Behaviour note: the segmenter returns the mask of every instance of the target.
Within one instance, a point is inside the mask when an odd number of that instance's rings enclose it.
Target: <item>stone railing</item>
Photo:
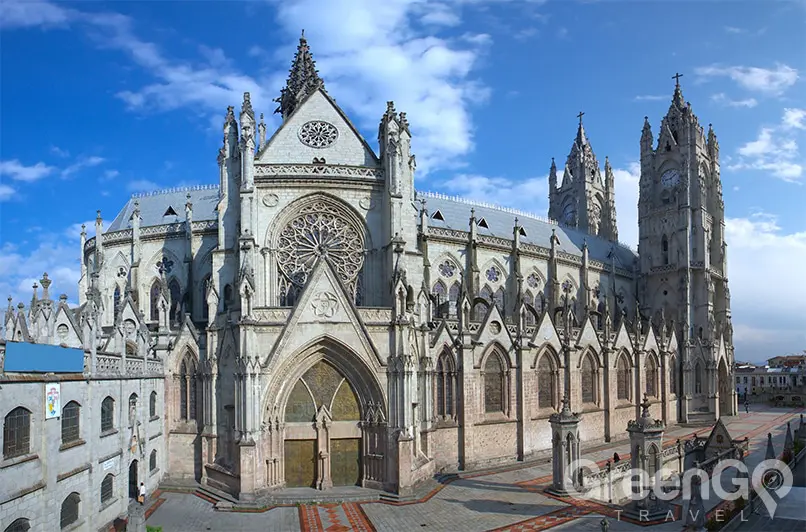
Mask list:
[[[162,360],[153,358],[145,359],[141,357],[133,356],[122,357],[121,355],[110,353],[96,353],[96,364],[95,373],[100,376],[124,376],[128,377],[139,376],[159,375],[163,374],[164,368]],[[85,353],[85,366],[89,368],[91,355]]]
[[[387,325],[391,323],[392,319],[392,309],[388,308],[370,308],[367,307],[363,308],[358,308],[358,314],[361,320],[366,324],[378,324]]]

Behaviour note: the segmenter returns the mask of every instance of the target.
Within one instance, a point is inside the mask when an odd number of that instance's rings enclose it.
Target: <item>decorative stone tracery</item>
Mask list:
[[[298,134],[300,141],[307,146],[315,148],[327,148],[334,144],[338,137],[338,132],[337,128],[328,122],[315,120],[307,122],[300,127]]]

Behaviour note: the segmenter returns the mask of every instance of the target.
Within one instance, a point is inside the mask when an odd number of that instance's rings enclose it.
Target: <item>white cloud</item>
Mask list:
[[[50,152],[55,155],[59,157],[69,157],[70,154],[69,151],[62,149],[56,146],[51,146],[50,148]]]
[[[30,182],[36,181],[45,177],[53,173],[57,169],[42,162],[38,162],[32,166],[26,166],[16,159],[0,161],[0,175],[6,175],[17,181]]]
[[[783,127],[790,129],[806,129],[806,109],[790,108],[785,108],[782,122]]]
[[[0,3],[0,29],[9,29],[31,27],[49,27],[65,25],[73,15],[73,11],[48,2],[8,0]]]
[[[105,180],[108,180],[113,179],[119,175],[121,173],[117,170],[113,169],[105,171],[103,176]]]
[[[152,181],[140,179],[141,180],[132,180],[127,183],[127,189],[131,192],[149,192],[161,189],[162,187]]]
[[[742,28],[735,27],[729,26],[725,26],[727,27],[724,27],[725,32],[733,34],[741,34],[746,33],[746,30]]]
[[[440,188],[449,193],[457,195],[471,200],[518,209],[545,217],[548,210],[547,196],[548,186],[548,176],[528,178],[518,181],[502,177],[489,177],[471,174],[459,174],[442,184]]]
[[[716,93],[711,96],[711,100],[718,104],[725,105],[731,107],[742,107],[751,108],[755,107],[758,103],[755,98],[749,98],[741,100],[733,100],[727,97],[726,93]]]
[[[13,197],[16,192],[12,187],[4,184],[0,183],[0,202],[8,201]]]
[[[61,177],[68,177],[86,168],[94,167],[102,164],[105,160],[104,158],[96,156],[90,156],[92,157],[81,158],[61,171]]]
[[[639,95],[634,97],[634,101],[662,101],[670,98],[668,95]]]
[[[798,70],[783,64],[776,64],[775,69],[768,69],[756,67],[740,66],[730,66],[714,65],[696,68],[694,72],[704,80],[716,77],[728,77],[746,90],[777,96],[796,83],[799,78]]]
[[[803,118],[800,114],[803,110],[797,109],[786,109],[780,125],[762,127],[756,139],[748,142],[738,148],[737,152],[738,157],[727,165],[727,169],[732,171],[739,170],[751,170],[769,172],[772,176],[788,182],[799,182],[804,173],[804,164],[799,152],[798,140],[791,134],[791,129],[796,128],[800,125]]]
[[[414,134],[413,149],[418,157],[418,175],[422,176],[435,167],[454,167],[461,164],[462,156],[473,150],[473,129],[469,107],[487,99],[490,90],[472,75],[479,58],[490,44],[489,35],[451,39],[426,35],[420,28],[424,20],[432,24],[450,25],[458,20],[462,2],[446,2],[425,6],[421,0],[390,0],[381,4],[370,0],[336,0],[326,3],[314,0],[272,1],[282,31],[295,36],[303,26],[329,91],[358,124],[373,131],[389,100],[394,100],[398,110],[407,112]],[[274,106],[271,101],[283,84],[293,48],[282,50],[284,67],[275,74],[259,78],[245,74],[233,67],[222,50],[206,50],[202,62],[170,58],[156,44],[137,38],[132,20],[120,14],[69,10],[54,4],[44,4],[53,14],[49,18],[84,25],[100,47],[121,50],[153,78],[152,83],[122,91],[117,95],[132,109],[147,112],[184,108],[223,115],[226,106],[241,103],[243,92],[250,91],[254,108],[270,116]],[[15,26],[47,24],[28,9],[25,16],[18,14]]]
[[[617,222],[619,233],[619,240],[637,250],[638,240],[638,206],[640,171],[640,165],[636,162],[630,162],[626,169],[614,168],[615,191]]]
[[[776,216],[765,213],[757,213],[745,218],[726,218],[726,241],[728,245],[728,273],[731,292],[732,313],[734,317],[736,353],[737,359],[751,358],[755,360],[763,359],[792,349],[793,345],[806,345],[806,332],[802,324],[802,317],[806,311],[806,284],[799,282],[781,282],[777,279],[796,279],[802,265],[806,260],[806,227],[799,231],[787,233],[781,229]],[[774,272],[775,279],[759,271],[759,260],[764,264],[763,272]]]

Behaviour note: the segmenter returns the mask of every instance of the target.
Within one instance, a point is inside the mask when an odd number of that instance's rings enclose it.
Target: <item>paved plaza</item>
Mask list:
[[[539,463],[498,472],[461,475],[458,479],[442,484],[418,501],[399,503],[376,501],[335,504],[281,506],[257,513],[215,511],[212,501],[195,494],[158,492],[153,499],[148,525],[161,526],[164,532],[238,531],[411,531],[415,530],[472,532],[476,531],[601,530],[600,521],[606,516],[610,531],[640,530],[643,526],[619,520],[613,508],[593,502],[552,498],[542,491],[551,481],[551,464],[546,460]],[[793,421],[793,430],[803,409],[769,408],[757,405],[751,413],[725,419],[732,438],[750,438],[750,453],[745,460],[750,468],[764,459],[767,432],[772,432],[776,453],[782,452],[787,421]],[[626,440],[582,451],[584,457],[598,461],[610,459],[616,451],[624,459],[629,458],[629,442]],[[674,427],[663,436],[665,443],[689,437],[695,432],[706,437],[710,432],[710,428]],[[671,522],[653,526],[653,530],[680,530],[681,522]],[[711,512],[719,501],[713,499],[705,500],[705,509]]]

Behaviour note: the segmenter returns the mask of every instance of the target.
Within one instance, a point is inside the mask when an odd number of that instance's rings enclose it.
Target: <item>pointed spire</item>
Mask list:
[[[612,190],[614,186],[614,179],[615,181],[613,170],[608,157],[606,155],[604,168],[605,170],[605,187],[610,190]]]
[[[557,169],[555,161],[552,156],[550,171],[549,180],[549,186],[550,192],[554,192],[557,186]]]
[[[671,79],[675,79],[675,88],[672,101],[672,104],[682,110],[686,107],[685,101],[682,92],[679,80],[680,77],[683,77],[683,74],[676,73],[674,77],[673,75]]]
[[[577,116],[579,122],[578,129],[576,137],[576,143],[581,146],[589,142],[584,130],[583,122],[582,118],[585,113],[581,111]]]
[[[288,118],[305,98],[320,87],[324,88],[324,84],[318,73],[303,30],[286,84],[286,88],[282,88],[280,97],[273,101],[279,104],[274,113],[280,113],[284,120]]]
[[[245,115],[249,117],[254,122],[254,111],[252,107],[251,100],[251,96],[250,92],[244,92],[243,97],[242,107],[241,114],[241,120],[243,121]]]
[[[262,112],[260,115],[260,121],[258,126],[259,138],[259,142],[258,149],[262,148],[266,143],[266,125],[264,121],[264,115]]]

